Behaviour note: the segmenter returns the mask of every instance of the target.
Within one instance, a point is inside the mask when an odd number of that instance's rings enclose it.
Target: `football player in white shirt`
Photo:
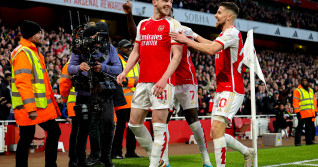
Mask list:
[[[239,109],[243,101],[244,95],[244,86],[241,72],[243,55],[238,55],[243,47],[242,37],[240,33],[234,26],[234,22],[238,15],[239,9],[236,4],[229,2],[222,2],[215,16],[216,20],[217,20],[216,27],[221,29],[223,31],[218,38],[212,42],[213,41],[206,41],[202,43],[199,43],[189,39],[182,33],[170,33],[170,36],[175,40],[199,51],[211,55],[215,55],[215,64],[217,80],[216,100],[213,107],[212,116],[212,122],[210,135],[214,143],[215,156],[217,167],[224,167],[226,162],[226,148],[229,147],[239,151],[244,155],[245,161],[245,166],[247,167],[251,166],[252,161],[255,156],[255,149],[246,147],[230,135],[225,134],[225,129]]]

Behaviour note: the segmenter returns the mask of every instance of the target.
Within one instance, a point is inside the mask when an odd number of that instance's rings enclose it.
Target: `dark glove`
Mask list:
[[[296,113],[297,115],[297,119],[300,120],[301,118],[300,112]]]
[[[126,76],[126,80],[122,82],[123,87],[127,87],[128,83],[128,78]]]

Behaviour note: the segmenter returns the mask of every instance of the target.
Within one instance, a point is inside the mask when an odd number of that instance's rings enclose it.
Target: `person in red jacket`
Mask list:
[[[30,21],[24,21],[22,27],[22,33],[23,37],[20,41],[20,45],[14,50],[11,56],[12,72],[12,81],[11,85],[12,89],[12,106],[14,110],[16,122],[19,126],[20,132],[20,137],[17,148],[16,157],[16,167],[28,167],[28,159],[29,147],[34,137],[35,129],[35,125],[38,124],[47,132],[47,137],[45,147],[45,166],[56,167],[57,151],[58,142],[61,132],[58,124],[55,120],[60,114],[60,112],[54,98],[48,75],[46,69],[43,55],[38,51],[37,47],[42,45],[43,37],[41,28],[37,23]]]

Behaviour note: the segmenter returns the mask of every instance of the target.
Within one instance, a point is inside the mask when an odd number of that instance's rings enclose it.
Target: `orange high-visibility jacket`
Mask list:
[[[51,103],[48,103],[46,108],[37,108],[36,102],[32,101],[24,104],[22,108],[14,109],[15,117],[17,124],[21,126],[25,126],[38,124],[53,119],[57,118],[60,114],[60,112],[57,105],[53,105],[57,103],[56,102],[52,92],[52,90],[47,72],[46,73],[45,62],[43,55],[37,50],[36,45],[31,42],[21,37],[20,44],[13,52],[11,56],[12,58],[16,54],[19,49],[24,46],[29,48],[34,52],[38,59],[34,61],[40,61],[41,66],[45,71],[43,74],[45,87],[46,97]],[[31,74],[34,73],[31,63],[28,58],[25,52],[21,51],[15,56],[13,60],[10,61],[13,67],[14,71],[11,72],[15,74],[15,78],[11,82],[15,84],[22,99],[22,100],[31,99],[35,99],[32,86],[31,78]],[[37,117],[35,120],[31,120],[27,114],[32,111],[37,111]]]
[[[134,84],[135,86],[136,77],[140,76],[139,75],[138,73],[138,76],[132,77],[128,77],[128,84],[126,88],[123,88],[123,91],[127,104],[123,106],[119,106],[114,108],[116,112],[117,111],[123,109],[131,108],[131,102],[133,97],[134,89],[131,89],[135,87]],[[118,55],[121,61],[122,62],[124,61],[127,62],[119,53]],[[123,68],[125,68],[125,66],[122,64]],[[139,65],[137,65],[138,69],[139,67]],[[134,67],[135,69],[136,67],[136,66]],[[134,70],[133,68],[132,70]],[[137,70],[139,71],[139,69]]]
[[[71,102],[67,103],[68,98],[70,90],[72,87],[72,82],[69,75],[67,70],[69,65],[69,62],[67,62],[63,68],[62,71],[59,86],[60,93],[62,97],[63,102],[67,104],[67,113],[69,117],[75,116],[74,105],[75,107],[75,102]]]
[[[303,88],[300,84],[297,88],[299,88],[294,90],[293,95],[293,104],[294,112],[296,113],[300,112],[301,118],[306,118],[315,117],[315,113],[317,110],[317,101],[314,94],[313,90],[310,87],[309,92],[308,92],[305,90]],[[301,92],[297,89],[301,89],[304,93],[307,93],[311,94],[312,92],[312,99],[307,99],[312,101],[313,109],[301,109],[301,100],[307,100],[305,99],[307,98],[303,99]]]

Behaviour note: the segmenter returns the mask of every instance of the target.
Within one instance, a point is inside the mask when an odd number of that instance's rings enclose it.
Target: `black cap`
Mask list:
[[[118,47],[121,48],[130,47],[128,46],[133,46],[127,39],[123,39],[118,43]]]
[[[32,21],[26,20],[25,19],[22,25],[21,32],[23,36],[23,38],[28,39],[36,34],[40,31],[41,31],[41,26],[38,24]]]
[[[97,25],[95,26],[97,30],[97,32],[107,32],[108,34],[109,30],[108,25],[104,22],[101,21],[95,24]]]

